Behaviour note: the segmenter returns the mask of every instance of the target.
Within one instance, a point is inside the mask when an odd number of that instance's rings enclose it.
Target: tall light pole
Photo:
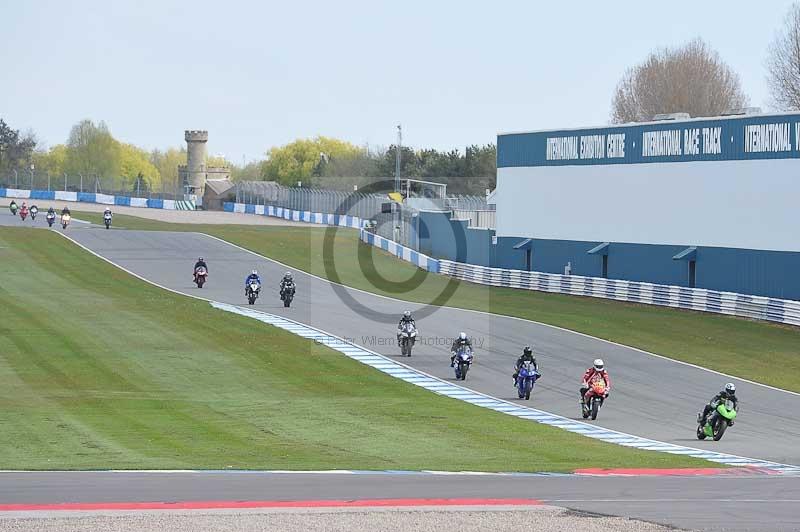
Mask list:
[[[394,191],[399,194],[400,191],[400,175],[401,163],[402,141],[402,129],[400,124],[397,125],[398,134],[397,138],[396,155],[395,182]],[[393,235],[393,239],[398,242],[400,238],[400,229],[402,217],[400,209],[401,205],[398,203],[396,210],[396,215],[393,217],[395,221]]]
[[[30,188],[31,192],[33,190],[34,180],[34,173],[35,167],[34,163],[31,163],[30,166],[30,176],[31,174]]]
[[[398,131],[397,136],[396,156],[395,179],[395,192],[400,192],[400,176],[401,162],[402,140],[402,129],[400,123],[396,126]]]

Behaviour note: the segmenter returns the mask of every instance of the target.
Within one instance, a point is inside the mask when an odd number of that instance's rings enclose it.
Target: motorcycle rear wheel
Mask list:
[[[703,440],[707,437],[706,436],[703,425],[698,425],[697,432],[696,430],[696,435],[698,440]]]

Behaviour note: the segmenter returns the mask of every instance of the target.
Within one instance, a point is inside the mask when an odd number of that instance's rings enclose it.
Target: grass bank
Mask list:
[[[566,471],[582,467],[672,467],[709,465],[699,460],[615,446],[441,397],[383,374],[331,350],[281,330],[212,308],[206,303],[157,289],[90,255],[51,231],[0,227],[0,420],[0,469],[209,468],[298,469],[414,469]]]
[[[440,275],[429,275],[383,251],[361,244],[355,230],[338,230],[330,241],[330,253],[324,253],[326,229],[314,226],[296,227],[173,224],[120,215],[114,217],[117,227],[151,230],[195,231],[213,235],[305,271],[357,288],[410,301],[427,302],[451,285],[453,292],[448,298],[437,303],[519,317],[570,329],[781,388],[800,392],[800,328],[725,316],[598,299],[485,286],[456,281]],[[81,218],[101,222],[100,215],[82,213]]]

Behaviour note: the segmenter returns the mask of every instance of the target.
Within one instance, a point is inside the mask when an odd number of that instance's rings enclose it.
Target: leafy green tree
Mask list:
[[[37,174],[41,173],[48,174],[52,176],[61,176],[64,172],[67,153],[67,147],[63,144],[58,144],[45,151],[45,150],[36,151],[32,154]]]
[[[120,174],[122,149],[120,144],[111,134],[106,124],[102,121],[97,124],[88,119],[80,122],[72,127],[67,143],[67,151],[65,165],[65,171],[72,174],[81,174],[85,177],[90,176],[96,176],[101,178],[112,179]]]
[[[358,156],[363,150],[359,147],[345,141],[321,136],[311,139],[300,139],[281,147],[276,147],[269,150],[267,159],[262,166],[262,177],[267,180],[277,181],[285,184],[292,185],[299,181],[309,181],[312,176],[320,176],[324,174],[325,168],[332,160],[352,158]]]
[[[13,129],[0,117],[0,175],[5,175],[14,170],[25,170],[32,161],[33,152],[36,147],[37,143],[35,136],[31,133],[20,135],[20,131]]]
[[[179,179],[178,168],[179,165],[185,165],[187,161],[187,156],[185,148],[169,148],[164,151],[156,149],[151,152],[149,158],[150,162],[158,171],[161,178],[161,191],[177,193],[181,190],[181,184]]]
[[[131,144],[120,144],[120,176],[125,184],[133,183],[133,190],[136,190],[138,185],[139,190],[152,189],[157,190],[161,188],[161,176],[159,170],[150,162],[150,156],[146,151]],[[147,186],[142,186],[143,181]]]

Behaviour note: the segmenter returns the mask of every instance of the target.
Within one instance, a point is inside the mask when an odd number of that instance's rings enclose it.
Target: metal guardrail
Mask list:
[[[195,210],[196,206],[194,201],[175,200],[155,198],[145,198],[126,196],[119,196],[89,192],[61,191],[35,190],[4,188],[0,187],[0,197],[46,201],[60,201],[94,203],[110,205],[149,208],[173,210]]]
[[[800,326],[800,301],[787,300],[702,289],[619,280],[576,276],[486,267],[439,259],[439,273],[463,280],[486,285],[607,299],[714,313]]]
[[[124,197],[137,197],[151,199],[174,200],[184,200],[183,190],[172,190],[176,187],[162,182],[161,186],[156,189],[150,188],[144,183],[124,178],[103,178],[92,175],[70,174],[51,174],[44,172],[17,171],[0,175],[0,188],[17,190],[56,191],[62,191],[80,193],[92,193]]]

